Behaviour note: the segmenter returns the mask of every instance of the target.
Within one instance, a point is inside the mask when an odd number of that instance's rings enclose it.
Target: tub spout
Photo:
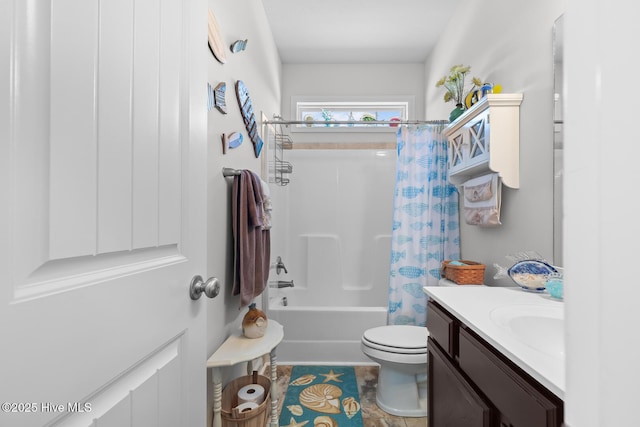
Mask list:
[[[282,281],[278,280],[278,281],[269,283],[269,286],[273,288],[277,288],[294,287],[294,285],[293,280],[289,281]]]

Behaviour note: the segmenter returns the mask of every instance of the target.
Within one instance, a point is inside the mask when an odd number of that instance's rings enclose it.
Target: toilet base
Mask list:
[[[400,367],[404,369],[393,369],[395,364],[386,365],[380,366],[378,381],[378,385],[376,391],[376,403],[382,410],[392,415],[407,417],[427,417],[427,378],[426,373],[417,373],[407,372],[406,367]]]

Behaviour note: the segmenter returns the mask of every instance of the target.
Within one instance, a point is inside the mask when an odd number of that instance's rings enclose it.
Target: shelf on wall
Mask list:
[[[443,132],[448,141],[448,159],[449,181],[456,185],[460,185],[471,178],[492,172],[497,172],[505,185],[512,188],[519,188],[519,111],[523,98],[523,94],[516,93],[512,94],[488,94],[445,128]]]

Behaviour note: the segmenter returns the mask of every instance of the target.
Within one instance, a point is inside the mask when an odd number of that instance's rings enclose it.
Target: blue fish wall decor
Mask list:
[[[244,39],[246,40],[236,40],[230,47],[230,51],[231,49],[232,53],[237,53],[242,51],[245,50],[247,45],[248,39]]]

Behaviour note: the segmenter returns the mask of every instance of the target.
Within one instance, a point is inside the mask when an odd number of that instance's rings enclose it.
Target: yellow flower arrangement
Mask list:
[[[464,101],[466,94],[472,91],[477,87],[482,87],[482,82],[479,78],[475,77],[471,80],[473,85],[469,90],[465,90],[465,79],[470,70],[470,66],[454,65],[450,70],[449,75],[443,77],[436,83],[436,87],[444,87],[446,90],[444,97],[445,102],[453,101],[456,105],[460,104],[464,105]]]

